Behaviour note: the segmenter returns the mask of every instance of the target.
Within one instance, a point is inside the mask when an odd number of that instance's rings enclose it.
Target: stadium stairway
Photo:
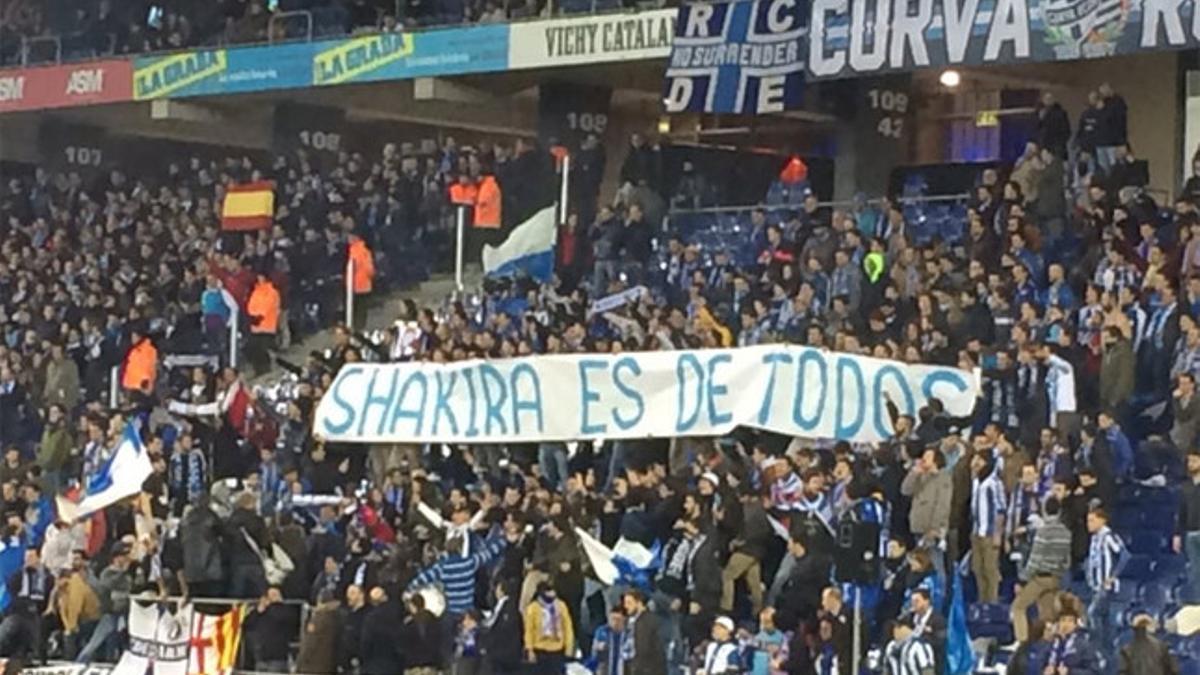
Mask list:
[[[396,319],[400,300],[411,299],[420,307],[429,306],[440,306],[455,290],[454,274],[436,274],[415,287],[392,291],[372,298],[368,304],[367,325],[361,332],[368,332],[385,329]],[[276,356],[294,363],[302,363],[312,351],[322,351],[331,347],[333,343],[333,325],[291,344],[287,349],[277,352]],[[464,286],[469,289],[478,287],[482,279],[482,272],[478,265],[468,265],[464,272]],[[271,371],[253,379],[252,384],[278,381],[285,371],[275,366]]]

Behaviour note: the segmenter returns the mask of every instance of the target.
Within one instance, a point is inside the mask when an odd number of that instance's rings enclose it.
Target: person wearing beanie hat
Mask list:
[[[727,616],[720,616],[714,620],[711,631],[711,640],[705,647],[703,666],[697,675],[730,675],[741,672],[741,661],[737,643],[733,639],[735,625],[732,619]]]

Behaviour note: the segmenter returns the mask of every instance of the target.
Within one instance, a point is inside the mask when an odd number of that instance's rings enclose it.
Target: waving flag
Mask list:
[[[230,186],[227,191],[222,206],[222,217],[221,226],[223,231],[249,231],[270,228],[274,217],[274,183],[269,181],[261,181]]]
[[[967,624],[964,600],[962,594],[961,569],[952,573],[952,597],[947,628],[946,651],[946,666],[945,675],[964,675],[973,672],[975,659]]]
[[[497,247],[485,245],[482,254],[482,267],[487,276],[513,276],[522,273],[540,282],[548,281],[553,274],[554,262],[554,248],[557,236],[556,225],[556,206],[550,206],[543,209],[513,229],[506,240]]]
[[[8,590],[7,580],[23,567],[24,561],[24,546],[18,537],[10,537],[0,543],[0,612],[7,611],[12,600]]]
[[[92,475],[84,477],[85,482],[82,497],[77,504],[59,497],[58,503],[60,517],[69,522],[83,518],[123,499],[140,493],[142,485],[153,471],[151,460],[136,428],[131,422],[126,427],[119,442],[110,455]]]
[[[598,580],[610,586],[618,582],[640,588],[649,588],[649,575],[661,565],[660,551],[657,543],[652,550],[642,545],[622,538],[613,549],[610,549],[581,528],[576,527],[575,532]]]

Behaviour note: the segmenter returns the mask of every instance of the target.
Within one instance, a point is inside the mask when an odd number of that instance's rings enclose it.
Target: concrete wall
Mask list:
[[[950,161],[951,136],[955,126],[969,125],[974,112],[981,109],[994,109],[998,104],[998,92],[1003,88],[1051,89],[1068,112],[1074,133],[1080,113],[1085,106],[1088,91],[1107,81],[1126,99],[1129,107],[1129,134],[1136,156],[1149,161],[1151,187],[1172,194],[1179,189],[1179,169],[1183,153],[1181,132],[1184,106],[1177,75],[1179,54],[1174,51],[1103,60],[991,68],[964,71],[964,82],[957,94],[949,95],[936,84],[936,73],[923,78],[924,102],[912,161],[919,163]],[[953,114],[964,115],[963,121],[955,123],[938,117]]]

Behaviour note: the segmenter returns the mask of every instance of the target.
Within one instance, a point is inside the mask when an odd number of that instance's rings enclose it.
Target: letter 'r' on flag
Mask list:
[[[229,186],[223,202],[221,228],[225,231],[250,231],[271,228],[274,217],[274,183],[269,180]]]

